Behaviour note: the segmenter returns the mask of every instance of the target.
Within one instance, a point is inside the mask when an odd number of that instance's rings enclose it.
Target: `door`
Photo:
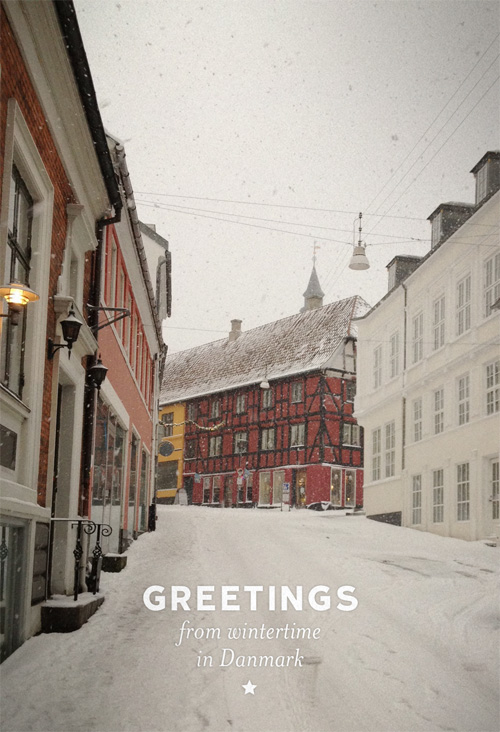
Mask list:
[[[306,470],[302,469],[294,471],[295,475],[295,498],[297,507],[304,507],[306,504]]]

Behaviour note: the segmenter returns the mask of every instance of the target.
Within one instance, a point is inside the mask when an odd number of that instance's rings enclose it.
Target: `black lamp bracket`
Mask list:
[[[64,348],[68,348],[69,353],[67,358],[70,358],[71,354],[72,343],[61,343],[55,344],[53,339],[49,338],[48,341],[47,352],[47,356],[48,360],[52,360],[57,350]]]
[[[117,317],[102,324],[93,326],[90,328],[92,332],[96,332],[125,318],[126,317],[130,316],[130,310],[126,308],[118,307],[113,307],[95,306],[87,303],[87,309],[93,312],[95,311],[102,312],[112,312],[121,313]]]

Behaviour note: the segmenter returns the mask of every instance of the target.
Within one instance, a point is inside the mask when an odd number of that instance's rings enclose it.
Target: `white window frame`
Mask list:
[[[471,329],[471,293],[472,287],[471,274],[469,273],[457,283],[456,292],[456,332],[457,336],[462,335]]]
[[[491,506],[491,516],[492,520],[499,520],[500,516],[500,476],[499,461],[498,457],[490,461],[490,484],[491,492],[490,496]]]
[[[296,381],[291,384],[291,403],[298,403],[302,402],[303,398],[303,381]]]
[[[350,423],[344,423],[343,428],[343,444],[351,446],[360,446],[360,427],[358,424]]]
[[[445,322],[446,304],[445,295],[443,294],[433,302],[433,350],[437,350],[443,347],[445,343]]]
[[[385,442],[385,477],[394,477],[395,473],[395,457],[396,439],[395,422],[394,420],[385,424],[384,436]]]
[[[497,252],[487,259],[484,264],[484,305],[485,309],[484,314],[486,318],[492,315],[494,312],[491,307],[500,297],[500,252]]]
[[[444,472],[442,468],[433,470],[432,476],[433,474],[433,523],[444,523]]]
[[[238,394],[237,396],[236,394],[236,399],[235,410],[236,414],[241,414],[245,413],[246,409],[246,394]]]
[[[271,388],[262,390],[262,396],[261,409],[268,409],[272,407],[273,403],[273,393]]]
[[[486,197],[488,189],[488,161],[476,172],[476,204],[479,203]]]
[[[422,397],[419,397],[412,402],[413,426],[413,434],[414,442],[421,441],[423,436],[423,401]]]
[[[470,467],[468,462],[457,464],[457,521],[461,522],[470,520]]]
[[[431,245],[433,249],[439,242],[441,238],[442,218],[442,213],[440,212],[432,219],[431,226]]]
[[[187,409],[187,419],[190,421],[194,421],[196,418],[196,404],[194,403],[189,403]]]
[[[222,479],[222,475],[214,475],[212,479],[212,492],[211,501],[213,504],[217,504],[221,502]],[[216,500],[216,490],[217,492],[218,500]]]
[[[500,360],[496,361],[486,365],[486,414],[489,415],[500,412]]]
[[[394,378],[399,375],[399,331],[394,332],[390,339],[390,379]]]
[[[211,403],[211,410],[210,415],[212,419],[219,418],[220,416],[220,412],[221,406],[220,399],[214,399]]]
[[[210,436],[209,445],[209,457],[219,457],[222,453],[222,436],[220,435]]]
[[[374,349],[373,356],[373,388],[377,389],[381,386],[382,382],[382,346],[380,345]]]
[[[305,423],[303,422],[298,424],[292,424],[290,430],[290,447],[303,447],[305,444]]]
[[[422,474],[412,475],[412,519],[411,521],[412,525],[420,525],[422,522]]]
[[[261,450],[266,451],[275,450],[275,430],[274,426],[269,428],[261,428]]]
[[[206,505],[210,504],[212,502],[212,498],[213,492],[212,494],[211,477],[209,476],[203,476],[203,486],[202,488],[203,492],[202,499],[202,503]],[[208,498],[206,501],[206,493],[208,490]]]
[[[413,317],[412,322],[412,363],[415,364],[422,360],[423,356],[423,332],[424,322],[423,313],[422,311]]]
[[[236,431],[234,437],[234,454],[246,454],[248,450],[248,431]]]
[[[460,426],[469,422],[470,418],[470,375],[467,373],[457,378],[457,417],[458,425]]]
[[[434,418],[434,434],[441,434],[444,430],[444,387],[442,386],[435,390],[433,394]]]
[[[376,481],[381,479],[381,463],[382,441],[382,432],[380,426],[372,431],[372,481]]]

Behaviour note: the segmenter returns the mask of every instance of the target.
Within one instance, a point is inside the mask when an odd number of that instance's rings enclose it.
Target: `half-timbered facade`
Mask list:
[[[351,319],[366,312],[368,307],[361,297],[353,297],[321,307],[306,308],[300,314],[244,332],[240,330],[240,321],[234,321],[228,338],[172,355],[167,359],[160,402],[160,409],[184,401],[186,411],[183,469],[183,484],[195,504],[214,506],[303,506],[322,501],[330,501],[337,507],[362,505],[362,436],[353,416],[356,362],[356,334]]]

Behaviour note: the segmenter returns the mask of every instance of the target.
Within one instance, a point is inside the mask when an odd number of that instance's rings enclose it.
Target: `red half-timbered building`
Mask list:
[[[228,338],[175,354],[167,358],[160,404],[161,409],[183,401],[186,408],[183,484],[191,503],[213,506],[304,506],[327,500],[337,507],[362,505],[363,465],[362,435],[353,415],[356,362],[356,333],[353,319],[366,312],[369,306],[359,295],[321,307],[321,299],[306,297],[302,313],[241,333],[241,321],[234,321]],[[318,282],[314,268],[312,278]]]

